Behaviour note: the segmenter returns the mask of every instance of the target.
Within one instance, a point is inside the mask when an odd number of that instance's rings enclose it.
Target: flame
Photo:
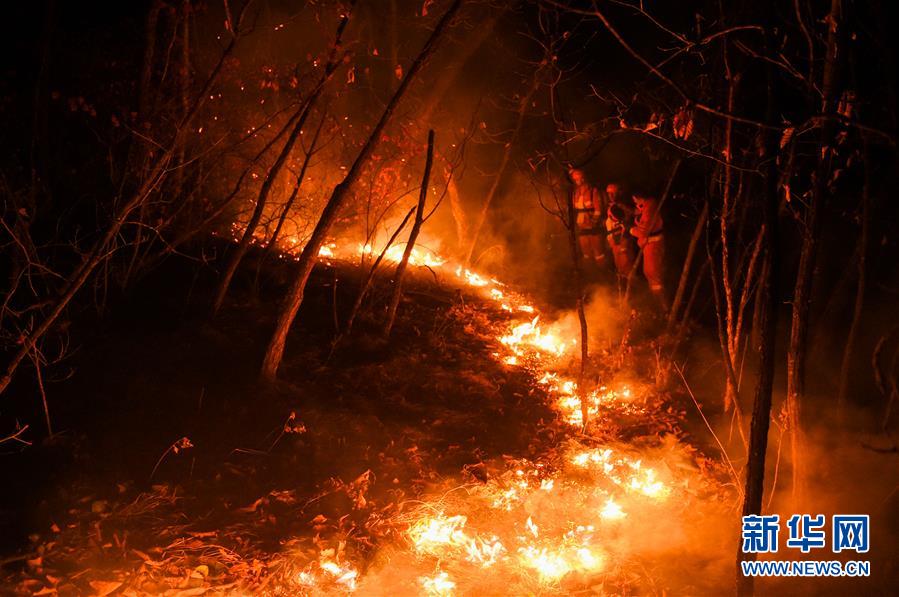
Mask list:
[[[479,287],[488,286],[488,281],[479,275],[459,266],[456,270],[456,275],[461,278],[465,279],[468,284],[472,286]]]
[[[554,460],[514,460],[501,476],[473,489],[466,485],[469,499],[483,499],[479,509],[460,510],[471,514],[471,528],[466,514],[446,515],[442,499],[424,505],[407,524],[405,534],[415,554],[416,565],[429,566],[415,572],[422,594],[448,596],[457,590],[456,573],[490,569],[489,575],[514,574],[536,579],[543,584],[555,584],[572,572],[598,574],[606,572],[608,560],[617,556],[604,544],[597,544],[595,526],[618,525],[632,512],[661,503],[671,493],[669,469],[661,476],[643,461],[657,463],[644,452],[616,445],[584,447],[574,443],[561,452],[562,464]],[[565,335],[563,326],[543,323],[539,311],[520,295],[496,280],[447,261],[436,253],[418,245],[410,253],[409,264],[440,269],[491,302],[507,323],[494,333],[499,347],[492,357],[507,367],[526,367],[532,371],[564,423],[578,429],[583,426],[583,408],[592,422],[620,414],[650,416],[629,386],[617,383],[593,389],[579,388],[576,381],[559,372],[564,357],[578,341]],[[320,582],[345,592],[356,590],[359,573],[352,565],[339,561],[329,549],[305,569],[292,578],[307,593]],[[333,242],[321,247],[319,257],[354,259],[376,255],[372,244],[340,246]],[[563,522],[543,515],[542,505],[557,502],[574,505]],[[383,259],[396,264],[403,258],[403,244],[387,249]],[[286,253],[293,257],[302,246],[297,237],[285,237]]]
[[[590,548],[585,546],[552,548],[529,546],[519,550],[521,564],[536,571],[541,582],[546,583],[556,582],[566,575],[574,571],[579,571],[595,573],[601,571],[603,564],[603,559]]]
[[[411,250],[408,262],[409,265],[430,267],[434,268],[442,266],[446,261],[435,253],[421,246],[416,246]],[[395,263],[401,263],[405,249],[405,245],[392,245],[384,254],[384,260]],[[369,256],[373,254],[374,250],[371,244],[360,244],[358,247],[358,255]]]
[[[601,518],[608,520],[619,520],[624,518],[627,516],[621,507],[611,498],[609,498],[600,512]]]
[[[423,576],[419,578],[421,584],[427,595],[434,596],[442,596],[451,595],[453,590],[457,585],[451,580],[446,572],[440,572],[432,577]]]
[[[661,481],[657,479],[655,469],[643,467],[641,459],[634,460],[626,456],[615,455],[611,448],[581,451],[573,455],[570,462],[578,467],[600,472],[614,483],[630,491],[638,493],[651,498],[660,499],[664,498],[670,493],[670,489]]]
[[[334,250],[336,246],[334,243],[329,245],[322,245],[319,250],[318,255],[319,257],[332,258],[335,256]],[[298,242],[296,239],[292,239],[292,244],[296,244]]]
[[[513,350],[517,356],[521,356],[523,352],[523,347],[529,347],[538,351],[560,356],[566,351],[568,343],[561,340],[554,334],[543,332],[538,325],[539,315],[528,322],[521,323],[512,328],[510,333],[499,338],[500,342]]]
[[[418,553],[438,555],[449,548],[464,547],[470,540],[463,530],[468,518],[460,515],[448,517],[440,513],[432,517],[424,517],[412,524],[408,531],[408,535]]]
[[[504,557],[506,553],[506,549],[496,536],[494,536],[487,540],[479,538],[470,541],[466,548],[466,560],[479,565],[483,568],[488,568]]]
[[[336,582],[345,586],[350,590],[355,590],[356,586],[356,579],[358,575],[356,570],[349,566],[342,566],[334,562],[325,562],[321,564],[322,569],[335,577]]]

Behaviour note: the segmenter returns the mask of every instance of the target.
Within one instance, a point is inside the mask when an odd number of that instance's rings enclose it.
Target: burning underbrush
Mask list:
[[[275,490],[240,508],[226,521],[209,519],[199,526],[179,507],[179,492],[164,484],[108,511],[94,524],[96,545],[127,555],[117,560],[86,558],[71,533],[40,547],[29,567],[40,572],[44,561],[69,561],[69,567],[19,585],[36,594],[52,594],[91,569],[82,585],[100,594],[254,594],[473,595],[525,594],[706,592],[729,581],[732,546],[735,495],[724,483],[727,473],[684,441],[680,426],[683,413],[651,385],[617,371],[601,384],[586,381],[580,389],[572,372],[580,348],[566,316],[549,322],[527,298],[490,277],[453,264],[426,250],[413,254],[415,263],[446,286],[466,289],[447,315],[469,341],[485,346],[482,356],[529,388],[508,405],[481,411],[490,402],[491,382],[480,380],[474,360],[456,370],[457,380],[474,379],[466,409],[485,424],[488,439],[499,426],[514,425],[510,410],[545,409],[526,454],[478,457],[479,445],[450,445],[439,455],[420,449],[464,414],[449,415],[394,442],[372,459],[376,463],[352,477],[336,476],[313,487]],[[311,445],[330,444],[339,430],[364,436],[365,420],[335,422],[301,414],[285,423],[283,434],[302,436]],[[453,459],[453,451],[469,452],[458,474],[439,474],[426,460]],[[351,250],[328,244],[320,256],[324,263],[371,253],[364,245]],[[414,408],[417,396],[397,396],[394,409]],[[358,455],[341,464],[349,470],[369,460]]]

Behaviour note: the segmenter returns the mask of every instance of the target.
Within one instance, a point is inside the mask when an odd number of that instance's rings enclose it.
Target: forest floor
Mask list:
[[[10,480],[32,490],[6,493],[0,506],[3,544],[0,584],[13,594],[103,595],[336,594],[392,595],[623,594],[715,594],[732,587],[739,496],[729,469],[693,446],[690,398],[661,390],[651,377],[654,343],[636,334],[626,357],[599,353],[590,386],[583,383],[590,425],[583,433],[570,340],[532,324],[536,307],[498,282],[420,267],[410,281],[389,343],[378,334],[387,285],[379,282],[353,333],[334,349],[335,323],[342,321],[358,287],[357,268],[338,261],[316,268],[276,385],[263,389],[256,381],[259,361],[290,266],[266,267],[258,291],[251,291],[252,273],[238,280],[230,301],[214,322],[205,318],[212,280],[187,263],[166,266],[97,323],[75,331],[84,340],[68,362],[76,374],[52,386],[50,405],[56,432],[53,439],[5,462]]]

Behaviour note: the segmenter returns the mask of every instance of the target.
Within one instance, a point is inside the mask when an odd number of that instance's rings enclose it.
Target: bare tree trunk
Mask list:
[[[800,502],[804,491],[805,472],[803,456],[804,444],[801,409],[805,391],[805,371],[808,345],[807,340],[811,293],[816,266],[817,246],[821,230],[820,213],[827,190],[827,180],[833,148],[828,146],[832,143],[834,127],[832,116],[835,108],[839,78],[839,40],[842,24],[841,0],[831,0],[831,8],[827,19],[828,27],[827,48],[823,74],[823,100],[821,112],[825,117],[821,123],[817,166],[809,205],[804,221],[803,242],[794,290],[791,329],[787,362],[787,409],[791,442],[792,488],[794,502]]]
[[[742,406],[739,399],[738,384],[733,358],[728,340],[725,318],[722,313],[723,309],[722,300],[720,294],[719,283],[712,255],[710,251],[707,255],[715,305],[718,337],[725,366],[725,378],[728,390],[733,391],[733,398],[732,402],[737,421],[738,430],[744,445],[748,445],[743,426]]]
[[[863,140],[863,157],[864,178],[861,201],[861,230],[858,242],[857,257],[858,278],[852,318],[848,332],[841,364],[837,398],[837,407],[842,417],[844,413],[849,387],[849,382],[852,358],[864,305],[866,284],[866,262],[870,223],[870,199],[871,177],[870,154],[867,140]]]
[[[300,114],[280,153],[271,167],[262,185],[251,217],[237,246],[231,255],[218,285],[212,307],[212,316],[216,315],[220,309],[234,275],[249,247],[264,210],[270,191],[288,158],[311,112],[324,90],[326,84],[338,67],[340,62],[339,52],[343,33],[349,20],[350,10],[342,17],[337,29],[334,42],[327,62],[321,76],[300,110]]]
[[[394,278],[394,286],[388,309],[387,318],[382,333],[385,338],[389,338],[395,319],[397,310],[402,294],[402,284],[410,257],[424,220],[424,212],[433,160],[434,140],[434,132],[432,128],[428,134],[428,142],[425,168],[414,221],[401,261],[397,266]]]
[[[190,27],[191,5],[190,0],[182,0],[181,15],[181,35],[180,40],[181,58],[179,66],[179,89],[182,111],[182,115],[186,114],[190,106],[191,63],[190,56]],[[176,176],[177,185],[175,194],[179,196],[183,182],[183,168],[179,168],[184,162],[185,146],[182,144],[176,165],[179,166]]]
[[[350,334],[356,317],[373,279],[375,274],[389,249],[393,244],[396,238],[405,227],[412,215],[416,213],[417,206],[413,206],[408,212],[400,224],[395,230],[391,236],[383,249],[370,267],[360,287],[353,305],[348,316],[343,333],[344,336]]]
[[[688,247],[677,289],[668,316],[667,328],[670,333],[673,330],[682,301],[683,302],[692,267],[692,263],[700,240],[705,227],[709,212],[709,203],[706,201],[694,228]]]
[[[775,367],[775,352],[778,321],[778,275],[779,262],[778,239],[778,177],[776,156],[779,138],[771,130],[758,132],[763,136],[764,155],[762,161],[765,167],[762,240],[763,248],[763,263],[759,287],[755,299],[761,303],[758,320],[759,326],[759,366],[751,418],[742,515],[760,515],[762,511],[766,457]],[[755,554],[745,554],[741,545],[738,551],[736,577],[738,594],[744,596],[753,594],[753,577],[744,575],[740,565],[741,561],[755,559]],[[767,122],[773,124],[777,122],[775,85],[776,79],[775,66],[768,64],[767,69]]]
[[[437,25],[417,57],[410,67],[381,116],[343,181],[336,186],[320,217],[312,234],[300,257],[296,277],[280,311],[274,332],[267,347],[260,373],[262,380],[273,381],[282,360],[288,333],[303,300],[305,287],[317,259],[318,253],[333,223],[361,173],[362,169],[381,140],[385,128],[410,85],[416,78],[426,61],[433,53],[453,17],[458,13],[463,0],[454,0]]]
[[[867,256],[870,232],[871,212],[872,160],[870,144],[867,136],[862,134],[862,153],[863,183],[861,197],[861,227],[857,250],[857,268],[858,276],[853,314],[848,332],[841,365],[837,399],[838,414],[842,418],[845,414],[847,396],[849,392],[849,380],[851,372],[852,359],[864,306],[867,272]],[[855,43],[850,48],[850,56],[849,60],[852,86],[858,90],[858,78],[857,73],[858,57]],[[892,119],[895,123],[895,105]]]
[[[584,384],[587,363],[589,356],[589,345],[588,326],[585,313],[585,295],[584,280],[582,265],[582,256],[577,237],[577,217],[573,199],[573,192],[566,192],[566,219],[565,224],[567,229],[572,259],[576,297],[576,308],[579,324],[581,354],[578,378],[578,395],[582,419],[582,426],[585,431],[589,422],[588,404],[585,399],[586,394]]]
[[[729,225],[734,206],[732,205],[733,151],[733,121],[728,119],[725,123],[724,156],[725,160],[722,190],[722,204],[720,218],[722,287],[724,291],[725,313],[725,340],[728,344],[727,358],[731,359],[730,368],[733,369],[738,358],[739,339],[734,337],[734,301],[730,266],[731,262],[730,253]],[[733,74],[730,67],[727,50],[728,46],[726,40],[723,45],[724,61],[728,85],[727,92],[727,112],[733,114],[737,83],[739,77]],[[737,392],[735,376],[728,375],[726,379],[724,398],[725,411],[729,410],[735,399]]]
[[[181,0],[180,18],[175,19],[173,38],[180,39],[181,54],[178,69],[178,91],[181,110],[180,117],[184,118],[190,109],[191,100],[190,93],[190,17],[191,9],[190,0]],[[144,244],[145,222],[152,218],[149,205],[145,203],[140,205],[131,258],[121,277],[120,283],[123,289],[127,287],[134,271],[141,259],[141,253],[147,248]],[[146,84],[149,88],[152,75],[152,61],[155,48],[155,37],[158,18],[158,8],[153,5],[146,24],[148,36],[144,59],[148,61],[143,66],[141,85]],[[184,166],[187,148],[187,143],[182,143],[177,150],[172,169],[174,180],[169,194],[176,199],[181,199],[184,187],[185,171]],[[149,90],[141,87],[139,102],[149,107]],[[140,113],[141,119],[148,118],[147,114]],[[180,36],[176,30],[180,29]]]

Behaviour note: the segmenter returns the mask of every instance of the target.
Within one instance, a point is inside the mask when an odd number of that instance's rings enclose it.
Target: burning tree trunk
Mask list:
[[[428,134],[428,142],[425,168],[413,225],[400,263],[398,263],[394,277],[394,287],[389,305],[387,318],[382,333],[385,338],[389,337],[394,323],[397,310],[402,294],[402,283],[408,266],[408,262],[424,221],[424,211],[433,159],[434,141],[434,131],[430,130]]]
[[[787,406],[789,426],[791,437],[791,457],[793,477],[792,489],[794,501],[801,500],[804,482],[803,440],[801,409],[805,391],[805,375],[809,313],[812,289],[816,267],[817,246],[821,231],[820,214],[827,191],[827,179],[829,175],[831,158],[833,154],[834,114],[839,81],[840,37],[842,25],[841,0],[832,0],[829,14],[826,20],[828,25],[827,48],[822,81],[822,112],[817,162],[809,205],[805,216],[801,251],[792,304],[792,318],[787,365]]]
[[[244,232],[227,265],[217,288],[212,307],[212,314],[216,315],[220,309],[233,277],[243,258],[248,250],[258,224],[262,217],[267,200],[273,185],[290,155],[311,111],[324,90],[326,84],[336,70],[339,64],[338,52],[341,46],[342,35],[349,20],[350,12],[346,12],[341,19],[329,57],[321,76],[309,96],[299,110],[299,116],[290,134],[261,186],[254,210]]]
[[[403,78],[368,139],[353,163],[343,181],[336,186],[321,215],[300,257],[296,277],[280,311],[274,332],[266,350],[260,374],[262,379],[270,381],[274,379],[283,357],[288,332],[303,300],[305,287],[317,259],[318,253],[339,211],[348,197],[364,166],[381,140],[385,128],[411,83],[415,80],[426,61],[433,53],[453,17],[458,13],[463,0],[455,0],[440,20],[431,35]]]

